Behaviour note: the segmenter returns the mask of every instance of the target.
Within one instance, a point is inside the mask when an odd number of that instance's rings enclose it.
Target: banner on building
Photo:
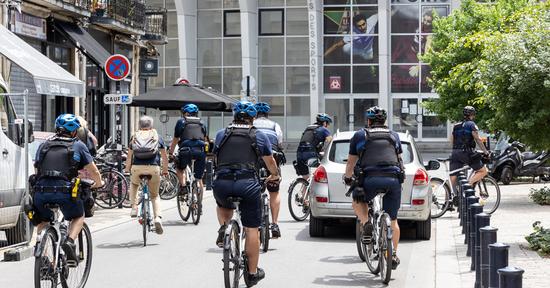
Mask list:
[[[30,15],[25,13],[20,13],[15,10],[12,17],[12,21],[11,31],[17,34],[39,39],[43,40],[47,39],[46,21],[45,19]]]

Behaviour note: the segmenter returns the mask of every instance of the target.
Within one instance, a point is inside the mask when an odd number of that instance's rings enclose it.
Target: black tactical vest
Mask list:
[[[365,168],[375,166],[393,166],[400,167],[397,150],[396,149],[396,140],[387,127],[378,127],[376,128],[364,128],[366,140],[365,145],[360,155],[359,163],[361,168]]]
[[[217,168],[244,169],[252,169],[257,170],[259,166],[258,164],[261,156],[256,141],[256,127],[245,125],[241,126],[233,125],[225,129],[225,134],[216,152],[217,160]]]
[[[465,123],[464,121],[454,125],[452,134],[453,136],[453,149],[461,149],[470,150],[475,149],[476,145],[476,144],[472,135],[472,131],[467,131],[465,128]]]
[[[205,135],[203,129],[204,125],[200,122],[200,118],[196,117],[186,117],[185,120],[181,134],[180,138],[184,140],[203,140],[205,139]]]
[[[310,145],[314,147],[317,147],[321,141],[317,135],[317,129],[322,126],[316,124],[312,124],[307,127],[303,133],[301,138],[300,141],[300,145]]]
[[[37,169],[37,174],[40,179],[44,177],[49,178],[62,179],[68,181],[78,176],[78,163],[73,158],[74,152],[73,145],[76,140],[75,138],[63,138],[57,137],[46,141],[42,146],[39,152],[39,160],[34,164]]]

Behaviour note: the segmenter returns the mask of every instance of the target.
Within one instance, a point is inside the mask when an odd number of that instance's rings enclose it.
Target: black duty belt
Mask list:
[[[397,172],[387,172],[371,171],[367,171],[369,172],[365,172],[365,177],[391,177],[398,178],[398,176]]]
[[[231,180],[235,181],[245,179],[257,178],[256,174],[254,173],[223,173],[225,174],[217,175],[216,174],[216,179],[225,180]]]
[[[70,193],[71,191],[71,187],[65,186],[50,186],[44,187],[40,186],[38,187],[34,187],[33,190],[36,193]]]

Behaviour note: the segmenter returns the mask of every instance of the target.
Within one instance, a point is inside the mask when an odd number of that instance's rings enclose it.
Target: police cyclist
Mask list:
[[[239,101],[233,108],[234,121],[228,127],[217,132],[215,140],[214,152],[216,157],[216,166],[213,190],[217,205],[217,213],[220,226],[216,243],[219,247],[223,247],[223,239],[226,225],[232,217],[234,207],[232,203],[227,201],[227,197],[242,197],[240,204],[241,219],[246,237],[245,252],[248,259],[248,266],[245,273],[249,284],[255,284],[265,277],[265,272],[258,267],[259,257],[259,228],[261,221],[260,205],[261,189],[258,174],[260,159],[264,162],[271,175],[267,178],[267,182],[279,181],[279,174],[275,160],[272,155],[272,149],[269,139],[264,133],[253,126],[254,119],[257,115],[257,110],[251,102],[245,101]]]
[[[186,104],[181,108],[182,116],[178,121],[175,127],[174,136],[169,151],[169,155],[173,154],[176,144],[179,148],[178,153],[178,159],[176,167],[177,176],[180,182],[179,190],[181,194],[187,193],[188,185],[185,170],[195,159],[194,169],[193,173],[195,178],[198,182],[201,194],[203,190],[203,185],[202,178],[204,173],[206,161],[205,143],[207,133],[206,128],[198,116],[199,109],[197,105],[193,104]]]
[[[400,261],[396,254],[400,235],[400,229],[396,219],[401,200],[401,185],[404,179],[404,171],[403,162],[401,158],[402,148],[398,134],[390,130],[385,124],[387,115],[385,110],[376,106],[368,109],[366,113],[367,123],[366,127],[359,130],[355,133],[350,142],[350,147],[344,180],[349,186],[355,177],[358,181],[357,186],[353,191],[353,201],[352,205],[362,227],[362,234],[361,239],[364,244],[370,244],[372,240],[373,225],[368,221],[368,204],[379,192],[384,192],[383,201],[383,208],[390,216],[393,235],[393,254],[392,264],[394,270],[399,265]]]
[[[324,143],[327,143],[331,141],[332,137],[328,127],[332,122],[332,118],[328,115],[324,113],[321,113],[316,115],[316,122],[308,126],[302,134],[297,151],[297,160],[295,165],[296,173],[305,179],[309,179],[309,169],[307,164],[309,159],[316,158],[320,158],[320,153],[323,147]]]
[[[488,170],[482,162],[482,155],[475,152],[476,144],[480,147],[485,155],[489,154],[479,135],[479,129],[473,120],[475,119],[476,111],[474,107],[470,106],[465,106],[463,110],[464,119],[453,126],[453,131],[451,135],[451,141],[453,148],[451,156],[450,167],[451,171],[459,169],[466,165],[470,166],[475,172],[469,180],[470,185],[473,185],[482,179],[488,174]],[[453,184],[456,185],[457,177],[457,173],[452,173],[450,178]]]
[[[268,119],[271,108],[269,104],[264,102],[259,102],[254,105],[257,111],[257,117],[254,121],[254,127],[263,132],[267,136],[270,141],[273,152],[273,156],[276,161],[279,172],[280,171],[280,167],[283,163],[284,159],[282,146],[283,142],[282,130],[279,124],[272,120]],[[267,183],[266,187],[270,195],[270,205],[272,217],[271,234],[273,238],[279,238],[281,235],[280,229],[278,225],[278,219],[280,207],[279,182],[274,181]]]
[[[86,145],[76,138],[78,129],[81,125],[74,114],[62,114],[55,120],[56,134],[39,146],[35,158],[36,182],[33,186],[33,198],[35,217],[42,222],[37,226],[38,234],[49,221],[53,219],[52,211],[46,208],[45,204],[58,204],[66,220],[70,221],[70,224],[67,237],[62,247],[67,257],[68,266],[75,267],[78,263],[74,241],[78,236],[84,224],[84,210],[83,201],[79,198],[74,199],[72,193],[72,182],[78,175],[78,170],[85,168],[95,182],[93,188],[104,186],[100,174]]]

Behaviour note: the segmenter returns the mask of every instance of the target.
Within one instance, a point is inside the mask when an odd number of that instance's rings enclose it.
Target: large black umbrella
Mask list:
[[[214,90],[200,86],[187,84],[183,83],[184,84],[178,84],[160,89],[153,90],[147,93],[134,97],[131,106],[137,106],[149,108],[157,108],[161,110],[179,110],[183,105],[191,103],[195,104],[203,111],[231,111],[232,105],[236,100],[228,96]]]

